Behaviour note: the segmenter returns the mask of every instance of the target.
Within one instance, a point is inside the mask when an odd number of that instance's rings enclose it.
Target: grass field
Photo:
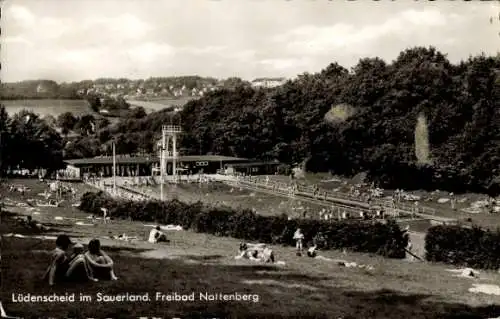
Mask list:
[[[335,251],[321,252],[324,257],[343,259],[373,266],[373,270],[341,267],[334,262],[295,256],[292,248],[274,246],[278,259],[286,262],[284,266],[268,266],[234,260],[238,244],[237,240],[184,231],[168,232],[171,243],[157,246],[143,242],[131,243],[102,239],[104,247],[115,261],[119,281],[48,287],[39,280],[49,261],[48,251],[53,248],[54,242],[12,237],[2,237],[2,302],[8,314],[30,318],[50,317],[67,318],[105,317],[122,318],[135,318],[142,316],[169,318],[176,316],[183,318],[205,317],[230,318],[420,318],[486,318],[500,315],[500,296],[467,292],[473,283],[498,283],[500,276],[492,272],[481,273],[481,279],[458,278],[448,271],[449,266],[397,260],[391,260],[365,254],[343,253]],[[118,302],[34,303],[29,305],[12,302],[12,293],[29,293],[37,295],[65,292],[95,296],[99,292],[111,295],[122,293],[149,293],[153,300],[156,292],[171,293],[210,292],[250,294],[258,295],[258,302],[216,301],[170,302]],[[108,225],[86,226],[75,225],[76,220],[88,221],[87,215],[70,206],[68,201],[61,208],[35,207],[39,212],[34,218],[54,228],[53,234],[64,232],[85,243],[91,238],[122,233],[144,237],[150,229],[139,222],[115,221]],[[31,180],[17,180],[9,183],[24,184],[32,189],[23,196],[17,193],[1,191],[12,202],[24,201],[45,190],[44,184]],[[29,235],[28,231],[15,224],[11,218],[4,215],[0,227],[2,234],[14,232]],[[27,208],[9,205],[6,209],[16,214],[31,214]],[[78,190],[80,195],[90,188],[80,184]],[[56,216],[74,219],[56,220]]]
[[[148,111],[148,113],[151,112],[159,111],[169,106],[182,106],[196,98],[188,97],[183,97],[181,98],[172,98],[152,99],[148,101],[132,100],[126,100],[130,105],[134,107],[142,107]]]
[[[303,202],[284,197],[280,197],[265,193],[252,191],[242,188],[229,186],[222,183],[198,184],[190,184],[168,185],[165,189],[166,198],[176,198],[185,202],[194,202],[201,201],[209,205],[218,206],[224,206],[234,208],[254,209],[258,213],[262,215],[278,215],[284,213],[293,217],[298,217],[299,213],[303,211],[302,209],[313,212],[321,210],[324,206],[311,203]],[[143,186],[138,189],[148,192],[153,192],[158,195],[160,192],[160,186],[151,187]],[[294,207],[299,209],[294,212]]]
[[[24,109],[29,110],[41,115],[42,117],[46,115],[51,115],[55,117],[65,112],[70,112],[78,116],[86,114],[92,114],[94,113],[90,108],[88,104],[85,100],[67,100],[45,99],[39,100],[16,100],[0,101],[5,106],[9,116],[19,112]]]

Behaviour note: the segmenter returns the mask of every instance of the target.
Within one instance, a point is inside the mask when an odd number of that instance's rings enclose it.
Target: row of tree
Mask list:
[[[350,71],[334,63],[317,74],[303,74],[276,89],[256,89],[243,85],[213,92],[202,98],[188,103],[180,114],[175,115],[165,112],[158,112],[141,119],[125,119],[112,128],[106,128],[110,136],[119,136],[123,142],[119,151],[130,152],[139,150],[152,151],[153,141],[144,143],[159,133],[162,123],[180,123],[185,131],[181,143],[189,154],[212,153],[269,160],[275,159],[288,164],[303,163],[309,171],[329,171],[336,174],[350,176],[362,171],[368,172],[368,177],[383,187],[442,189],[458,192],[467,191],[488,192],[493,195],[500,194],[500,83],[498,73],[500,69],[500,57],[477,56],[453,65],[442,53],[431,47],[405,50],[390,64],[378,58],[363,59]]]
[[[0,100],[38,99],[81,99],[78,93],[78,87],[74,85],[65,83],[59,84],[54,81],[48,80],[30,80],[14,83],[2,83],[0,86]]]
[[[74,140],[81,156],[95,156],[107,151],[111,140],[117,142],[117,153],[153,152],[162,124],[181,124],[185,133],[180,141],[185,154],[205,154],[212,153],[265,160],[277,160],[289,164],[303,163],[309,171],[328,171],[339,175],[350,176],[363,171],[368,173],[369,178],[383,187],[441,189],[457,192],[466,191],[488,192],[493,195],[500,194],[500,83],[498,73],[500,69],[500,56],[475,56],[454,65],[437,49],[420,47],[403,51],[391,64],[377,58],[363,59],[350,71],[335,63],[316,74],[303,74],[281,86],[273,89],[256,89],[244,84],[212,92],[200,99],[188,102],[181,113],[162,111],[143,116],[122,118],[118,123],[99,128],[93,133]]]

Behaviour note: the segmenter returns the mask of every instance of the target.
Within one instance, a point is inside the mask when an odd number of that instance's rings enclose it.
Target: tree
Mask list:
[[[57,126],[62,129],[63,134],[66,135],[75,128],[75,126],[78,121],[78,119],[70,112],[67,112],[60,114],[57,119]]]
[[[12,154],[10,161],[11,167],[17,167],[31,170],[43,168],[52,171],[63,167],[62,154],[62,139],[57,132],[36,114],[28,111],[22,111],[14,115],[12,120],[10,133],[12,143],[15,143],[16,152]]]
[[[82,136],[86,136],[93,133],[95,129],[95,119],[92,115],[86,114],[88,115],[84,115],[78,119],[76,125],[75,123],[74,129],[79,131]]]
[[[143,118],[147,116],[147,114],[144,108],[142,107],[137,107],[130,110],[130,117],[137,119],[139,119]]]

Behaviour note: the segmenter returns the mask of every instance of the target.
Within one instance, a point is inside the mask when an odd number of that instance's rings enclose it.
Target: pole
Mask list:
[[[160,200],[163,201],[164,197],[164,173],[163,175],[164,169],[164,151],[162,148],[160,151]]]
[[[173,156],[172,160],[173,164],[172,166],[173,170],[173,174],[174,182],[175,184],[177,181],[177,173],[176,168],[177,150],[177,146],[176,148],[177,140],[177,135],[174,131],[173,140]]]
[[[113,149],[113,192],[115,196],[116,194],[116,154],[115,143],[114,141],[112,145]]]
[[[160,162],[161,162],[160,167],[161,181],[160,194],[160,198],[163,202],[164,198],[164,187],[165,177],[164,175],[166,167],[165,158],[166,138],[166,130],[165,126],[162,126],[162,140]]]

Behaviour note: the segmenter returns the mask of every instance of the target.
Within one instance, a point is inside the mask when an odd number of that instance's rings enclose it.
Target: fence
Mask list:
[[[251,185],[257,188],[271,190],[272,192],[291,197],[297,196],[311,198],[328,202],[338,202],[348,205],[354,205],[367,208],[371,207],[378,206],[386,210],[412,214],[435,216],[436,209],[420,205],[410,204],[398,201],[393,201],[389,199],[379,198],[371,199],[369,204],[362,201],[358,197],[348,194],[336,191],[323,190],[317,187],[309,185],[305,185],[297,183],[286,183],[273,181],[267,178],[250,176],[238,176],[235,180],[237,184],[246,185]]]

